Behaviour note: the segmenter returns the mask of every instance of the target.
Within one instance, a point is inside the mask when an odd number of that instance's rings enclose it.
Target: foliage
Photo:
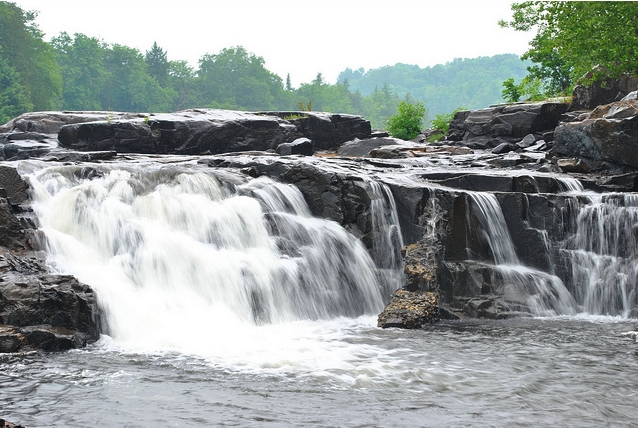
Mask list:
[[[424,105],[418,102],[414,104],[410,104],[404,101],[401,101],[398,106],[398,114],[391,116],[388,120],[387,125],[388,133],[394,137],[406,140],[409,140],[417,136],[423,128],[423,121],[426,111]]]
[[[520,87],[514,83],[514,78],[509,78],[502,83],[504,88],[502,92],[503,99],[508,102],[518,102],[522,95],[520,91]]]
[[[537,31],[530,44],[531,48],[523,55],[523,59],[530,59],[534,64],[528,68],[529,81],[540,80],[546,95],[557,95],[566,93],[577,80],[586,75],[589,81],[607,77],[617,77],[623,73],[638,74],[638,36],[636,29],[638,22],[638,2],[599,2],[526,1],[512,5],[513,16],[511,21],[501,21],[499,25],[521,31]]]
[[[32,104],[30,103],[28,93],[25,88],[21,85],[19,76],[16,72],[1,55],[0,50],[0,123],[4,123],[24,112],[32,110]]]
[[[465,107],[457,107],[452,113],[442,114],[437,114],[433,120],[431,121],[431,125],[433,129],[440,131],[444,135],[448,133],[449,131],[450,124],[454,118],[457,112],[467,110]]]
[[[38,110],[49,110],[57,108],[61,105],[62,79],[52,46],[42,40],[42,34],[33,22],[36,16],[35,12],[25,12],[13,3],[0,1],[0,44],[2,57],[10,69],[15,73],[23,90],[29,98],[29,102],[20,104],[19,111],[29,105]]]
[[[150,112],[174,111],[198,107],[226,108],[238,110],[327,111],[362,115],[377,129],[386,127],[387,119],[397,113],[400,103],[429,105],[437,115],[450,110],[461,103],[471,108],[478,108],[497,102],[501,83],[505,78],[524,74],[526,68],[514,54],[470,60],[456,60],[450,63],[425,69],[402,64],[371,70],[344,70],[336,84],[327,83],[320,72],[312,81],[293,89],[289,75],[285,80],[266,69],[264,59],[237,46],[202,56],[197,67],[192,67],[185,61],[169,61],[167,52],[155,43],[144,53],[128,46],[113,44],[81,34],[62,33],[47,43],[42,40],[42,34],[33,23],[34,13],[24,11],[12,3],[0,1],[0,118],[3,122],[23,112],[36,109],[104,110]]]

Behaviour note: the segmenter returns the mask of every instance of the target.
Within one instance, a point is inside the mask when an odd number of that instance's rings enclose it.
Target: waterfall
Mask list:
[[[263,178],[246,181],[241,177],[198,171],[184,167],[149,165],[118,167],[95,166],[88,174],[85,167],[55,166],[32,173],[29,178],[34,192],[34,207],[45,235],[52,265],[57,269],[74,275],[94,288],[105,314],[107,334],[119,340],[137,343],[159,341],[168,345],[201,339],[205,335],[236,334],[238,326],[271,324],[378,313],[384,304],[373,261],[362,243],[336,223],[311,217],[302,195],[295,187]],[[199,337],[194,340],[188,332],[197,328]]]
[[[514,309],[530,310],[532,314],[539,316],[547,316],[565,314],[570,315],[575,313],[575,302],[560,278],[554,275],[522,265],[517,256],[514,244],[508,230],[503,213],[497,199],[493,194],[474,192],[468,194],[472,202],[473,212],[489,248],[494,262],[494,274],[497,274],[504,285],[504,297]]]
[[[403,242],[395,200],[388,186],[375,181],[369,181],[371,204],[372,236],[372,256],[377,267],[380,280],[384,289],[384,294],[386,298],[404,283],[403,268],[403,259],[401,253]]]
[[[568,276],[574,290],[575,297],[586,313],[595,314],[629,316],[632,309],[638,305],[638,265],[635,260],[638,255],[638,194],[609,194],[601,195],[587,194],[585,203],[575,210],[574,233],[566,242],[561,252],[569,265]]]

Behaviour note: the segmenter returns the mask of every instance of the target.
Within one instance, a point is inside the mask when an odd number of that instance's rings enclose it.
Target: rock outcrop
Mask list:
[[[612,170],[629,172],[638,168],[638,101],[634,99],[630,99],[596,107],[584,120],[561,124],[555,130],[555,144],[552,153],[558,157],[574,159],[575,166],[567,165],[572,171],[583,172],[608,169]]]
[[[394,327],[411,329],[420,328],[425,325],[430,324],[439,320],[439,311],[436,293],[428,292],[413,292],[402,289],[398,289],[392,296],[388,304],[382,313],[378,316],[378,326],[384,328]]]
[[[113,150],[120,153],[161,154],[180,154],[191,155],[273,150],[281,144],[291,143],[299,138],[308,138],[317,150],[336,149],[339,145],[351,139],[368,137],[371,132],[370,124],[359,116],[345,115],[334,115],[326,113],[306,113],[296,116],[278,112],[257,113],[217,110],[188,110],[171,114],[157,114],[134,119],[125,119],[65,125],[60,130],[58,138],[63,147],[80,151],[104,151]]]
[[[86,285],[69,276],[53,274],[45,262],[44,256],[39,250],[41,239],[35,230],[37,221],[28,206],[29,201],[28,186],[13,166],[0,165],[0,352],[18,352],[31,349],[39,349],[49,351],[62,350],[84,346],[89,341],[96,341],[99,336],[99,311],[93,291]]]
[[[525,103],[500,105],[473,111],[460,111],[456,113],[450,125],[449,133],[445,139],[453,141],[462,141],[467,147],[481,149],[494,148],[504,143],[516,143],[531,133],[536,136],[535,141],[543,139],[543,134],[554,129],[558,124],[562,116],[567,110],[567,103],[541,102],[539,103]]]

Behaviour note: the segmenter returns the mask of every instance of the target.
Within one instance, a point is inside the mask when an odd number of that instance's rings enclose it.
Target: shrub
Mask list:
[[[426,109],[423,104],[419,102],[412,104],[402,101],[398,107],[398,113],[395,115],[390,117],[387,122],[387,128],[390,135],[398,139],[409,140],[417,136],[422,130],[423,126],[422,122],[426,112]]]

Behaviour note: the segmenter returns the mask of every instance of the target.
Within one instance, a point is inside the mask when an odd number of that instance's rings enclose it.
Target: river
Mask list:
[[[107,337],[86,348],[57,354],[3,355],[0,367],[0,398],[4,417],[29,427],[179,427],[226,426],[257,427],[393,427],[492,426],[634,427],[638,416],[637,345],[622,333],[638,329],[638,321],[607,317],[540,318],[499,321],[482,320],[445,322],[417,331],[376,329],[373,317],[324,321],[302,321],[280,326],[251,326],[257,344],[236,345],[241,349],[229,350],[222,344],[198,355],[168,349],[142,350],[122,347]]]
[[[379,329],[375,321],[390,293],[398,287],[396,280],[396,234],[378,240],[377,257],[388,255],[382,272],[360,242],[334,222],[311,217],[298,189],[263,178],[254,180],[228,172],[211,172],[187,165],[76,166],[24,164],[33,190],[34,208],[46,237],[51,268],[74,275],[94,288],[103,312],[103,337],[84,349],[62,352],[0,355],[0,417],[28,427],[138,427],[235,426],[312,427],[563,426],[567,427],[634,426],[638,417],[637,344],[627,332],[638,330],[638,320],[607,316],[579,315],[571,308],[561,316],[499,320],[444,321],[421,330]],[[376,228],[393,232],[395,215],[380,216]],[[519,263],[503,249],[503,263]],[[376,188],[376,195],[388,195],[384,189]]]

